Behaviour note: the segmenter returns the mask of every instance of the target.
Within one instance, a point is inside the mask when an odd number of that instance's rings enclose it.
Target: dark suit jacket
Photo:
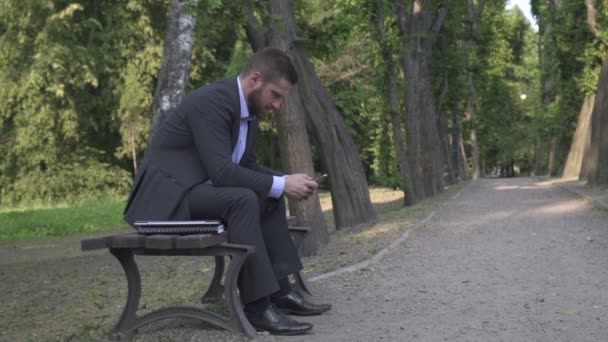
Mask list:
[[[233,78],[219,81],[198,89],[186,96],[176,109],[170,112],[153,136],[133,183],[124,213],[125,220],[132,225],[137,220],[165,220],[169,219],[186,220],[190,218],[188,203],[183,200],[187,191],[197,185],[211,180],[215,187],[241,187],[251,189],[261,197],[265,197],[271,189],[273,180],[272,175],[277,173],[257,164],[255,156],[255,138],[257,134],[257,119],[251,120],[248,131],[247,144],[243,157],[238,166],[232,162],[232,153],[237,142],[240,128],[240,106],[237,80]]]

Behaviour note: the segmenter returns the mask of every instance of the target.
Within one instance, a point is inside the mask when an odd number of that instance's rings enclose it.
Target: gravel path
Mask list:
[[[575,195],[537,179],[520,178],[516,179],[486,179],[475,182],[452,199],[424,226],[410,233],[409,238],[386,255],[379,263],[358,271],[324,279],[313,284],[324,300],[332,302],[334,309],[326,315],[303,319],[316,325],[312,334],[296,337],[258,336],[259,341],[566,341],[608,341],[608,211],[593,208]]]

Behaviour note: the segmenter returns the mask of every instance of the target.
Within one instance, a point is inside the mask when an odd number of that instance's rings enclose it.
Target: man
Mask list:
[[[171,112],[154,134],[135,180],[125,211],[125,220],[132,224],[137,220],[176,220],[221,218],[226,224],[229,242],[255,246],[255,253],[248,258],[239,277],[239,291],[245,305],[245,314],[256,329],[274,334],[293,335],[307,333],[313,325],[292,320],[285,313],[300,315],[318,315],[330,309],[330,304],[318,305],[311,303],[290,287],[288,276],[300,270],[302,266],[287,227],[283,195],[298,200],[305,200],[317,190],[318,185],[310,176],[303,174],[284,175],[258,165],[255,156],[255,142],[259,117],[266,112],[278,109],[292,86],[297,83],[297,74],[288,57],[278,49],[264,49],[251,57],[237,78],[219,81],[198,89],[186,96],[176,109]]]

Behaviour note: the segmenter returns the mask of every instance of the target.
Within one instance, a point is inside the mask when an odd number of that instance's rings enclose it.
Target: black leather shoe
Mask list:
[[[277,310],[277,309],[272,303],[266,310],[261,313],[252,313],[244,312],[249,321],[256,330],[268,332],[273,335],[298,335],[305,334],[313,328],[313,325],[309,323],[299,322],[294,320]]]
[[[285,295],[271,299],[272,301],[281,312],[294,315],[306,316],[319,315],[331,309],[331,305],[327,304],[315,304],[308,301],[300,294],[294,290]]]

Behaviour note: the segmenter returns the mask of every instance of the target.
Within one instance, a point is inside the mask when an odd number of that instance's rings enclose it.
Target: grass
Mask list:
[[[103,232],[124,228],[126,224],[122,218],[122,211],[124,207],[124,198],[103,198],[99,199],[86,201],[69,206],[65,205],[46,208],[19,208],[0,211],[0,242],[9,242],[24,241],[50,237],[60,237]]]

